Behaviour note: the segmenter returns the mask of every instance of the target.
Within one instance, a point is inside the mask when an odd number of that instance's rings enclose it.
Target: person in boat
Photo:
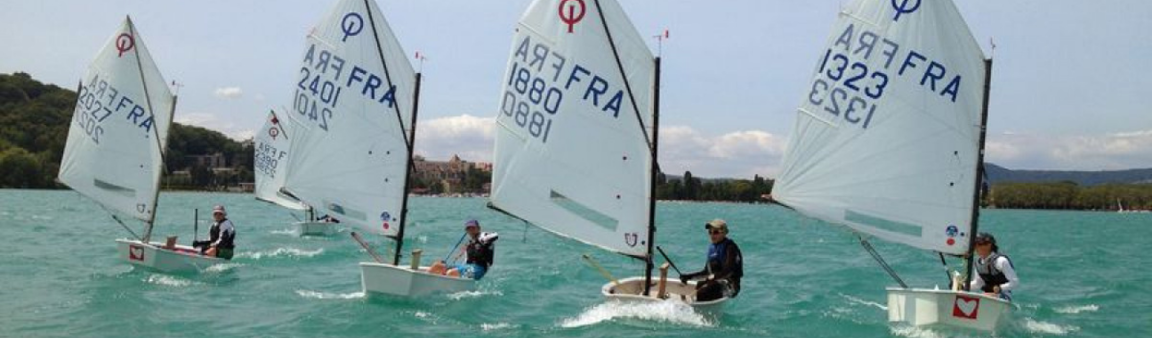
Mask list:
[[[498,238],[498,234],[482,232],[479,222],[475,219],[465,222],[465,231],[469,239],[461,253],[466,255],[465,262],[449,268],[446,262],[442,260],[432,265],[429,269],[429,273],[468,278],[479,280],[485,275],[493,263],[495,242]],[[459,253],[453,261],[459,258]]]
[[[973,266],[973,277],[968,290],[980,290],[988,295],[1010,301],[1012,297],[1012,290],[1019,286],[1019,280],[1011,261],[1007,256],[1000,254],[995,237],[988,233],[979,233],[975,240],[975,251],[978,257]]]
[[[709,301],[719,299],[723,297],[733,298],[737,296],[740,290],[740,280],[743,274],[743,264],[742,254],[737,244],[731,239],[727,237],[729,230],[725,221],[721,219],[715,219],[705,224],[711,243],[709,247],[706,265],[702,271],[680,275],[681,282],[686,284],[691,280],[698,281],[696,288],[696,301]]]
[[[336,218],[326,214],[327,215],[324,215],[318,219],[319,222],[328,223],[340,223],[340,221]]]
[[[216,257],[230,260],[233,256],[235,233],[235,229],[233,223],[227,218],[227,214],[223,205],[216,205],[213,209],[213,214],[214,222],[209,231],[209,240],[205,241],[197,241],[192,244],[195,247],[201,248],[201,253],[206,256]]]

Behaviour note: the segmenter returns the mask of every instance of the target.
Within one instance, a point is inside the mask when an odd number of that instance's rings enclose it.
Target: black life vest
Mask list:
[[[217,247],[225,249],[234,249],[235,229],[234,223],[232,232],[223,234],[224,238],[220,241],[220,243]],[[210,238],[209,243],[214,243],[220,238],[221,234],[220,225],[224,222],[231,222],[227,219],[225,219],[220,222],[217,222],[212,225],[209,231]]]
[[[976,272],[984,282],[982,289],[983,292],[994,292],[993,287],[1008,283],[1009,281],[1002,271],[996,268],[995,263],[1001,256],[1008,260],[1010,267],[1012,264],[1009,258],[993,251],[987,258],[978,259],[975,265]]]
[[[467,255],[466,262],[468,264],[474,264],[482,266],[486,268],[490,267],[493,263],[494,259],[494,245],[495,239],[494,237],[486,241],[483,240],[490,235],[486,233],[480,236],[481,240],[476,240],[470,239],[467,245],[466,250]]]

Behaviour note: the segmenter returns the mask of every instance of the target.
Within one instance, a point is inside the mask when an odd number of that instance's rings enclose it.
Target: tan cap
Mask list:
[[[707,222],[704,229],[716,229],[721,230],[727,233],[729,232],[728,227],[725,221],[721,219],[714,219],[714,220]]]
[[[215,205],[213,209],[213,214],[217,213],[224,214],[226,215],[227,213],[223,205]]]

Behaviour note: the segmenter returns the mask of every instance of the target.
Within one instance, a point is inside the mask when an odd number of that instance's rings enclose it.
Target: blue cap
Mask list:
[[[474,219],[471,219],[465,222],[465,229],[472,227],[479,227],[480,225],[478,221]]]

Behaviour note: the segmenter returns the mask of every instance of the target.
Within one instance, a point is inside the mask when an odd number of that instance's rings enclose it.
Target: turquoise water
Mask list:
[[[129,336],[288,337],[456,335],[579,337],[719,336],[818,337],[938,337],[979,336],[971,332],[888,326],[882,288],[892,283],[848,232],[774,206],[734,204],[661,202],[658,206],[658,242],[684,270],[701,267],[707,241],[700,224],[714,217],[726,218],[747,259],[741,296],[728,304],[723,317],[714,321],[672,304],[625,306],[604,303],[598,291],[605,279],[581,262],[581,253],[591,253],[618,277],[641,274],[642,264],[545,233],[484,208],[484,199],[415,198],[411,203],[412,225],[406,250],[423,247],[427,257],[441,258],[457,240],[463,218],[478,217],[487,230],[501,233],[494,268],[476,291],[418,299],[365,297],[360,292],[358,261],[370,259],[345,233],[328,238],[300,238],[291,233],[292,214],[243,194],[163,193],[157,235],[179,235],[182,244],[192,241],[193,207],[206,211],[215,203],[226,204],[239,230],[237,257],[230,263],[197,275],[171,276],[135,269],[116,256],[114,239],[128,236],[101,208],[72,191],[0,191],[0,337],[118,337]],[[1152,277],[1148,239],[1152,214],[990,210],[983,213],[982,227],[996,234],[1005,252],[1013,257],[1022,281],[1011,321],[995,337],[1152,337]],[[877,248],[912,286],[929,287],[946,281],[935,255],[877,241]],[[377,246],[391,242],[376,237]]]

